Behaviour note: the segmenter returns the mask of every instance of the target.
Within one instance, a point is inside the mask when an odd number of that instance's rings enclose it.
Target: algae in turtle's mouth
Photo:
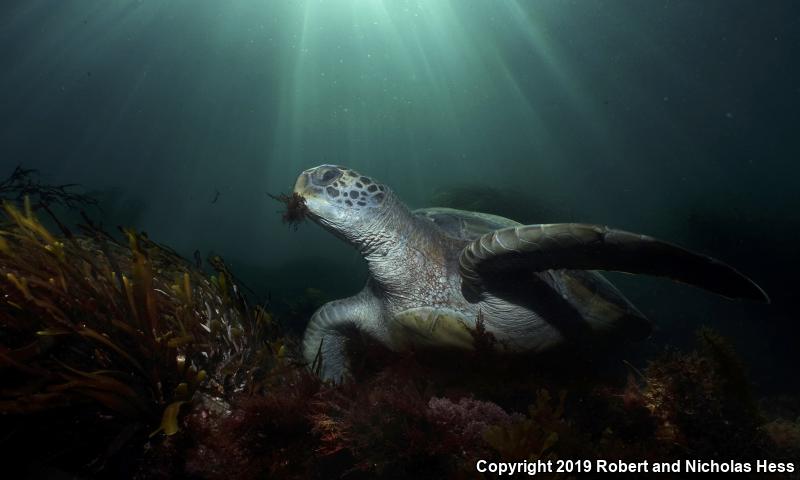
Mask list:
[[[282,222],[291,225],[296,229],[299,224],[303,221],[310,212],[305,202],[305,198],[294,191],[291,195],[283,194],[283,193],[276,195],[269,194],[270,197],[285,204],[286,208],[282,215]]]

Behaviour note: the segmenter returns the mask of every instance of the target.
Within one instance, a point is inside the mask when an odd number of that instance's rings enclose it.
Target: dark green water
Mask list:
[[[685,341],[698,324],[709,323],[735,338],[763,386],[787,389],[787,366],[797,361],[796,276],[800,219],[796,161],[800,160],[800,5],[790,0],[445,1],[335,0],[321,1],[213,0],[7,0],[0,4],[0,168],[8,172],[17,164],[41,170],[47,182],[79,182],[103,200],[105,224],[133,226],[190,257],[195,249],[222,254],[257,292],[289,296],[313,286],[337,296],[357,290],[364,278],[355,253],[313,224],[294,232],[283,226],[268,192],[289,191],[299,171],[325,162],[350,166],[390,184],[415,208],[446,199],[463,202],[481,194],[480,204],[527,222],[583,221],[607,224],[668,239],[724,259],[755,278],[775,299],[769,307],[730,302],[662,281],[623,278],[624,289],[660,327],[654,341]],[[453,200],[456,185],[470,193]]]

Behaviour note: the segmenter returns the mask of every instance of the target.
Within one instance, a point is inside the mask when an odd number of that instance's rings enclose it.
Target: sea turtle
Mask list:
[[[666,277],[729,297],[768,301],[767,294],[752,281],[724,263],[654,238],[595,225],[573,223],[526,225],[496,215],[445,208],[429,208],[412,211],[385,185],[342,166],[322,165],[302,172],[294,186],[294,197],[303,199],[308,217],[358,249],[368,265],[369,277],[364,288],[355,296],[326,303],[314,313],[305,332],[302,346],[304,358],[327,379],[339,380],[349,372],[345,343],[352,331],[360,331],[395,351],[428,346],[472,349],[474,344],[472,333],[480,316],[486,330],[496,337],[496,348],[510,352],[541,352],[569,342],[645,338],[650,332],[650,322],[609,282],[595,270],[617,271]]]

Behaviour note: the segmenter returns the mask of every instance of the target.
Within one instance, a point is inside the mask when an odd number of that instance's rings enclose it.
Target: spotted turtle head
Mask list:
[[[302,172],[298,178],[293,191],[300,195],[304,200],[312,219],[323,226],[353,241],[386,212],[392,193],[388,187],[351,169],[339,166],[325,164]]]

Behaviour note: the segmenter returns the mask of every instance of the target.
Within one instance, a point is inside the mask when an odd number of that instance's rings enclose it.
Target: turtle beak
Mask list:
[[[309,214],[312,219],[318,217],[324,209],[327,202],[321,196],[321,188],[314,185],[312,179],[313,169],[307,170],[300,174],[297,179],[293,191],[294,194],[302,198]]]
[[[310,184],[308,171],[304,171],[306,172],[301,173],[296,182],[294,187],[293,192],[303,197],[306,192],[309,185]]]

